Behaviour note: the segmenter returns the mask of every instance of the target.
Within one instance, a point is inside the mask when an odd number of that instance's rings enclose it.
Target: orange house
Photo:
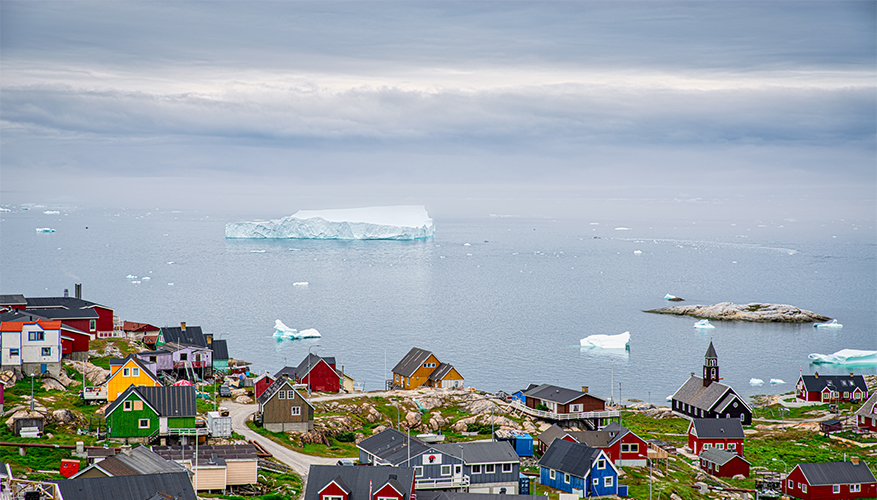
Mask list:
[[[157,376],[153,374],[141,360],[130,353],[126,358],[119,360],[111,360],[110,363],[111,374],[105,382],[107,389],[107,397],[108,401],[112,402],[131,385],[138,386],[156,387],[162,385]]]
[[[414,347],[405,356],[393,369],[393,375],[392,386],[401,389],[410,389],[425,386],[429,387],[462,388],[464,379],[452,366],[446,363],[441,363],[432,352]]]

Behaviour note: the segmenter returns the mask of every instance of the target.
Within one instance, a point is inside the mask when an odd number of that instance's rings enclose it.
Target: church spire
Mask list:
[[[703,384],[705,388],[713,382],[720,380],[719,375],[719,369],[716,351],[715,350],[712,341],[711,341],[705,355],[703,370]]]

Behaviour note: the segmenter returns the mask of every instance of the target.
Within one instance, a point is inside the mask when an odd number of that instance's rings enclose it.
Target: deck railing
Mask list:
[[[541,418],[553,420],[575,420],[605,418],[620,418],[620,413],[616,410],[581,412],[559,413],[533,409],[528,407],[524,404],[517,400],[513,400],[509,405],[513,409],[522,411],[527,414]]]
[[[446,488],[465,487],[470,485],[470,479],[468,475],[464,475],[460,477],[452,477],[429,479],[415,479],[415,489],[437,489]]]
[[[181,369],[189,367],[194,368],[205,368],[207,365],[206,361],[174,361],[174,369]]]

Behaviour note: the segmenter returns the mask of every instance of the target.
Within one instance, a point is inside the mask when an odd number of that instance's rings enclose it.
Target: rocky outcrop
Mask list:
[[[758,303],[738,304],[724,302],[712,305],[693,305],[673,306],[645,311],[651,313],[689,316],[703,319],[733,321],[797,323],[808,323],[828,321],[828,317],[790,305]]]

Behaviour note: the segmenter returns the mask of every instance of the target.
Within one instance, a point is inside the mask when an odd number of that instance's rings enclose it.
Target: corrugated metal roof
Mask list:
[[[137,387],[137,392],[141,394],[159,413],[162,417],[193,417],[197,415],[195,390],[194,386],[169,386],[147,387]]]
[[[738,454],[715,448],[712,447],[706,448],[700,453],[699,458],[706,460],[720,466],[723,466],[738,456]],[[740,456],[739,458],[745,462],[750,463]]]
[[[89,309],[76,309],[54,308],[38,309],[26,311],[42,316],[47,319],[98,319],[99,316],[96,310],[88,308]]]
[[[872,483],[877,482],[877,480],[866,464],[861,461],[857,466],[851,462],[829,462],[827,463],[802,463],[797,465],[805,476],[809,485],[813,486],[818,485],[860,483]]]
[[[736,418],[695,418],[691,420],[696,434],[699,439],[744,439],[743,427],[741,421]]]
[[[435,382],[443,380],[445,376],[446,376],[453,370],[453,366],[447,363],[442,363],[438,364],[434,371],[429,375],[428,380]]]
[[[707,387],[703,387],[703,379],[693,375],[673,394],[672,399],[704,410],[712,410],[726,395],[727,391],[733,391],[730,386],[717,382],[713,382]]]
[[[517,454],[508,441],[498,441],[496,442],[473,442],[436,444],[431,447],[445,454],[460,458],[468,465],[474,464],[495,463],[519,463],[520,460]]]
[[[538,440],[545,444],[549,445],[556,439],[565,435],[567,431],[566,431],[555,424],[553,424],[547,429],[538,435]]]
[[[399,374],[404,377],[411,377],[414,373],[432,353],[429,351],[414,347],[403,358],[392,370],[393,373]]]
[[[220,360],[228,360],[229,356],[227,344],[227,340],[223,339],[213,340],[210,346],[213,352],[213,357],[211,358],[215,361]]]
[[[235,444],[231,445],[199,445],[198,450],[199,464],[202,460],[206,462],[212,455],[227,460],[257,460],[258,458],[255,446],[251,444]],[[189,446],[184,447],[176,446],[154,446],[153,451],[162,457],[167,460],[190,460],[195,452],[195,446]]]
[[[593,467],[595,460],[602,455],[601,449],[593,448],[585,444],[576,443],[556,438],[540,460],[539,465],[578,477],[585,477]]]
[[[580,442],[596,448],[606,448],[611,446],[630,432],[630,430],[622,426],[616,422],[612,422],[602,429],[597,431],[581,431],[569,432],[570,435]]]
[[[165,343],[172,343],[184,344],[201,347],[209,347],[200,326],[191,326],[187,325],[184,332],[181,327],[161,327],[161,333]]]
[[[802,375],[801,378],[805,387],[808,392],[820,392],[830,386],[835,392],[852,392],[857,388],[866,395],[868,391],[863,375]]]
[[[23,294],[5,294],[0,296],[0,305],[6,306],[19,305],[26,305],[27,302]]]
[[[82,310],[98,306],[106,309],[110,308],[93,302],[73,297],[33,297],[31,298],[26,298],[27,308],[35,308],[39,309],[44,308],[61,308]]]
[[[376,492],[384,486],[389,483],[403,494],[403,500],[410,499],[414,480],[414,467],[382,467],[311,465],[308,473],[306,490],[303,500],[318,500],[318,492],[333,481],[347,486],[351,492],[347,500],[369,500],[369,491]]]
[[[293,371],[294,378],[300,380],[308,374],[308,372],[318,365],[321,360],[328,364],[330,368],[335,364],[335,357],[322,357],[312,353],[309,353]],[[280,372],[289,373],[285,368]],[[280,375],[275,375],[276,377]]]
[[[154,474],[113,477],[91,478],[82,478],[54,481],[58,486],[64,500],[112,500],[127,499],[138,500],[151,498],[158,493],[163,493],[182,500],[197,500],[192,484],[187,473]]]
[[[424,443],[415,437],[409,436],[394,429],[388,428],[376,435],[370,437],[360,442],[357,447],[381,459],[394,465],[404,463],[409,455],[408,448],[409,442],[411,447],[410,456],[415,457],[429,449]]]
[[[600,401],[606,401],[586,392],[569,389],[548,384],[542,384],[524,392],[525,396],[547,401],[551,401],[560,404],[567,404],[583,396],[587,396]]]

